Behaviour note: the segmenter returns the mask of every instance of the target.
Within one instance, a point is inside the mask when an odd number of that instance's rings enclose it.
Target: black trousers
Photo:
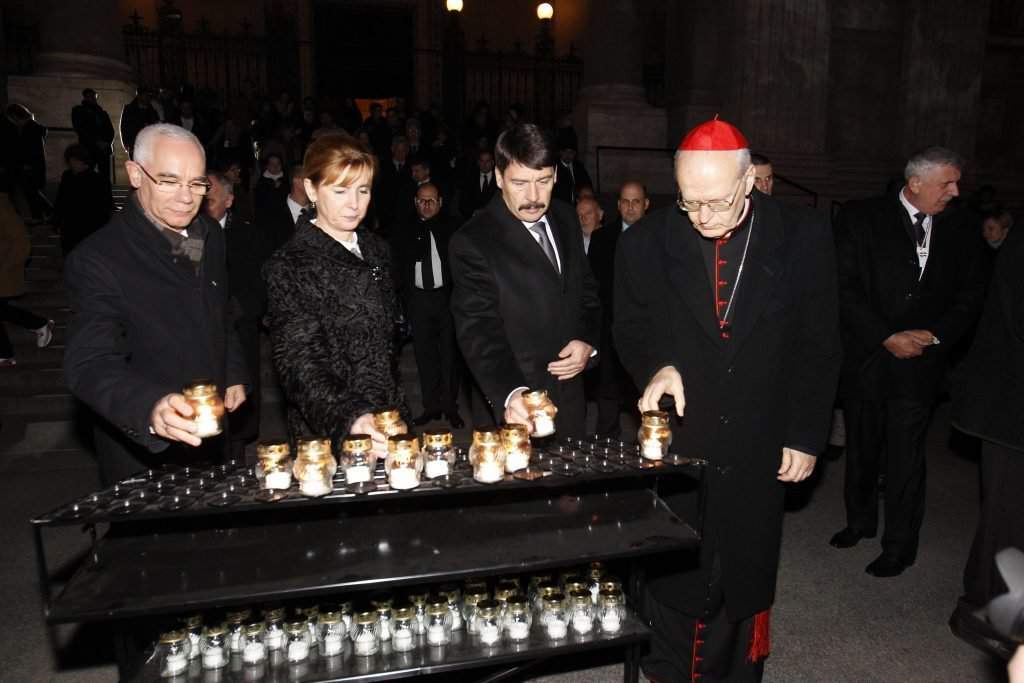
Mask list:
[[[36,330],[47,324],[47,320],[13,304],[9,298],[0,298],[0,358],[14,358],[14,351],[6,331],[4,323],[9,322],[28,330]]]
[[[599,361],[596,369],[597,375],[596,401],[597,405],[597,416],[596,431],[598,435],[618,438],[622,435],[620,417],[624,404],[629,411],[635,410],[635,402],[639,397],[639,393],[624,367],[612,343],[611,334],[602,337]]]
[[[983,441],[981,461],[981,508],[976,532],[963,576],[966,600],[977,609],[1008,590],[995,565],[995,554],[1007,547],[1015,547],[1024,550],[1024,451],[1016,450],[988,441]]]
[[[261,342],[259,326],[259,318],[241,318],[236,323],[236,328],[251,380],[247,388],[246,400],[234,413],[228,413],[228,423],[230,427],[229,458],[243,460],[246,445],[256,440],[259,435],[261,408]]]
[[[450,291],[446,288],[435,290],[421,290],[413,288],[406,295],[406,314],[412,327],[414,353],[419,374],[424,410],[428,413],[441,411],[456,414],[459,388],[456,344],[453,321],[449,307]]]
[[[925,504],[925,438],[931,413],[931,404],[922,401],[902,399],[876,400],[850,399],[844,405],[846,424],[846,465],[844,495],[849,528],[871,536],[876,532],[878,521],[878,484],[881,456],[885,452],[885,528],[882,540],[883,552],[907,563],[912,563],[916,557]]]
[[[764,657],[751,662],[750,653],[754,632],[755,616],[735,622],[728,620],[720,579],[720,568],[716,554],[713,564],[712,578],[704,605],[695,610],[702,613],[699,617],[686,614],[660,602],[648,591],[645,597],[645,612],[652,629],[651,650],[642,663],[643,674],[657,683],[757,683],[762,680],[764,669]]]

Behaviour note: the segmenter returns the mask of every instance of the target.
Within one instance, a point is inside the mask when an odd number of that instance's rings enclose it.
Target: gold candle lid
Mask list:
[[[196,379],[183,389],[182,393],[188,398],[207,398],[217,395],[218,391],[217,385],[210,380],[206,379]]]
[[[342,616],[341,612],[332,610],[324,612],[319,615],[319,624],[339,624],[342,620]]]
[[[419,452],[419,442],[417,436],[410,434],[401,434],[388,437],[388,449],[389,453],[395,453],[405,451],[415,453]]]
[[[585,604],[590,605],[592,602],[592,597],[589,590],[572,590],[570,594],[572,602],[575,605]]]
[[[494,593],[494,599],[500,603],[506,602],[510,596],[515,594],[516,589],[514,586],[510,587],[506,586],[507,587],[496,587]]]
[[[654,410],[650,411],[644,411],[642,414],[642,424],[645,426],[668,426],[669,422],[669,416],[668,412],[659,410]]]
[[[218,624],[214,624],[204,627],[203,632],[203,637],[213,637],[226,635],[227,630],[226,625],[222,623]]]
[[[603,601],[604,604],[609,605],[616,605],[623,604],[624,601],[624,597],[620,590],[601,590],[599,593],[599,601]]]
[[[473,442],[475,445],[486,444],[500,445],[500,434],[497,427],[493,425],[478,427],[474,428],[473,435]]]
[[[365,434],[351,434],[343,440],[342,449],[344,453],[359,453],[372,450],[372,440],[370,436]]]
[[[388,409],[374,413],[373,417],[375,422],[379,424],[391,424],[401,420],[401,415],[399,410],[395,409]]]
[[[525,403],[529,406],[537,406],[545,403],[549,401],[548,392],[544,389],[538,389],[536,390],[528,390],[523,392],[522,397]]]
[[[484,590],[467,590],[464,596],[463,600],[466,605],[476,605],[481,602],[488,600],[489,596],[488,592]]]
[[[297,452],[299,457],[304,457],[307,459],[316,459],[331,454],[331,439],[323,437],[312,437],[297,440]]]
[[[447,602],[439,602],[437,603],[431,603],[427,609],[427,614],[431,616],[444,616],[449,612],[449,608]]]
[[[369,625],[377,622],[377,613],[374,611],[360,611],[355,616],[355,623],[361,625]],[[388,608],[390,611],[390,606]]]
[[[538,584],[537,589],[538,593],[543,597],[560,592],[560,587],[554,581],[545,581]]]
[[[602,576],[599,585],[601,591],[610,590],[621,590],[621,582],[616,578],[609,576]]]
[[[525,596],[521,594],[513,594],[508,597],[506,601],[507,607],[512,611],[525,611],[529,609],[529,599]]]
[[[394,609],[393,614],[395,620],[412,620],[415,616],[415,612],[413,606],[402,606]]]
[[[424,448],[450,448],[453,443],[453,436],[451,432],[445,431],[425,431],[423,435]]]
[[[161,634],[159,641],[162,644],[174,644],[183,642],[186,637],[185,632],[181,630],[174,630]]]
[[[498,602],[491,600],[482,600],[477,603],[477,616],[485,618],[492,618],[496,616],[499,608]]]
[[[564,603],[566,598],[564,594],[558,591],[542,596],[542,602],[545,609],[550,609],[556,607],[561,607]]]
[[[286,624],[285,629],[289,634],[301,634],[307,631],[308,627],[305,619],[300,621],[290,621]]]
[[[589,592],[588,584],[581,580],[573,580],[565,582],[564,588],[566,592],[573,593],[579,591],[585,591]]]
[[[268,440],[257,443],[257,454],[259,459],[263,460],[278,461],[290,458],[290,448],[287,441],[274,441]]]
[[[530,429],[527,425],[516,423],[503,423],[500,429],[501,438],[513,438],[517,437],[528,438],[530,433]]]
[[[245,634],[248,636],[258,636],[262,634],[265,630],[264,624],[261,622],[250,622],[245,627]]]

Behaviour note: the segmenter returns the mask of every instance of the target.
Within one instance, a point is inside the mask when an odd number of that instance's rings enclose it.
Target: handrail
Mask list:
[[[601,194],[601,180],[600,167],[601,151],[650,152],[663,152],[670,156],[675,154],[676,148],[654,147],[624,146],[600,145],[595,148],[595,171],[596,181],[595,192]],[[810,197],[814,207],[818,207],[819,201],[819,193],[785,176],[775,173],[774,176],[776,180],[795,189],[799,192]]]

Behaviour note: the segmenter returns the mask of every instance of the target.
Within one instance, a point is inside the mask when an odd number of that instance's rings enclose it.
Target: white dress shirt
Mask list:
[[[432,232],[428,232],[428,237],[430,241],[431,273],[432,272],[435,289],[440,289],[443,285],[441,262],[436,243]],[[424,289],[422,270],[423,261],[415,261],[414,270],[414,286],[418,289]]]
[[[922,225],[925,235],[923,244],[918,246],[915,242],[919,266],[919,279],[922,278],[928,259],[933,220],[932,215],[926,215],[923,221]],[[906,199],[905,194],[906,186],[899,191],[899,199],[904,208],[908,212],[912,226],[916,221],[916,214],[921,213],[920,210],[915,207]]]
[[[302,211],[306,207],[298,203],[289,195],[287,198],[286,203],[290,212],[294,224],[296,224]]]

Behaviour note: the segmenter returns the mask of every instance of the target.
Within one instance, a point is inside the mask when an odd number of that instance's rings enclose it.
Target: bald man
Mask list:
[[[679,203],[656,212],[621,236],[616,258],[614,334],[621,360],[643,391],[639,410],[656,410],[662,397],[672,397],[676,414],[686,418],[675,426],[672,449],[681,454],[708,458],[701,552],[695,567],[688,557],[669,558],[649,583],[650,615],[654,630],[651,653],[644,663],[645,674],[659,681],[760,681],[768,648],[768,611],[774,599],[786,486],[808,478],[827,439],[840,360],[835,261],[825,217],[808,208],[783,205],[753,189],[755,179],[746,138],[731,125],[717,120],[700,125],[684,138],[674,164]],[[669,495],[667,503],[682,511],[686,498]]]

